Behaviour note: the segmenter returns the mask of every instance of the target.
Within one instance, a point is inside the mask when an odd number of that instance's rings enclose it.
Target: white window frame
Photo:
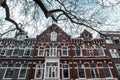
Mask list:
[[[62,63],[62,79],[70,79],[70,75],[69,64],[65,63],[63,65]],[[64,71],[63,73],[64,70],[68,70],[68,78],[64,78]],[[68,65],[68,68],[63,68],[64,65]]]
[[[94,52],[93,51],[92,46],[86,46],[86,48],[87,56],[92,57],[90,56],[94,56]],[[93,54],[89,54],[89,55],[87,54],[91,52]]]
[[[26,67],[23,67],[24,64],[23,63],[20,67],[18,75],[18,79],[27,79],[26,78],[27,73],[28,69],[28,63]],[[26,77],[21,78],[20,78],[20,74],[22,69],[26,69],[25,76]]]
[[[17,40],[21,41],[25,39],[25,35],[18,35],[17,38]]]
[[[14,48],[12,52],[12,56],[18,56],[19,54],[19,49],[18,48]],[[17,55],[14,55],[14,53],[16,49],[18,50],[17,53]]]
[[[34,79],[42,79],[43,73],[43,64],[36,64],[35,75],[34,74]],[[37,78],[37,71],[40,70],[41,70],[41,77],[39,78]],[[40,67],[39,68],[39,66],[40,66]]]
[[[57,33],[53,31],[52,33],[51,31],[51,41],[57,41]]]
[[[105,54],[104,50],[102,46],[97,46],[98,54],[99,56],[105,56]],[[100,55],[99,52],[101,49],[103,54],[104,55]]]
[[[46,46],[39,46],[38,50],[38,56],[43,56],[44,56],[45,52],[45,47]],[[41,51],[42,51],[43,50],[43,51],[42,55],[39,54],[40,52]],[[40,49],[42,48],[40,47],[44,48],[44,49]]]
[[[80,63],[78,63],[77,66],[78,72],[77,70],[78,74],[78,78],[81,79],[85,79],[86,77],[86,75],[85,68],[84,64]],[[82,69],[84,70],[84,75],[85,77],[83,78],[79,76],[79,69]],[[78,64],[81,64],[82,66],[83,67],[79,68]]]
[[[59,61],[61,60],[57,59],[52,59],[54,58],[50,59],[46,59],[45,61],[45,65],[44,74],[44,79],[60,79],[60,62]],[[46,73],[49,73],[47,72],[46,71],[46,65],[49,61],[50,63],[53,62],[57,62],[58,64],[58,77],[52,78],[46,77]]]
[[[106,41],[105,39],[106,44],[113,44],[113,40],[112,42],[111,37],[107,37]]]
[[[92,69],[94,74],[95,77],[92,78],[99,78],[100,78],[99,70],[98,69],[96,64],[94,63],[88,64],[90,65],[90,73]],[[91,66],[91,64],[94,64],[95,66],[96,67]],[[91,72],[91,77],[92,77],[92,73]],[[98,72],[96,74],[96,72],[97,69],[97,71]],[[98,77],[97,76],[97,74],[98,73]]]
[[[61,49],[62,56],[68,56],[68,50],[68,46],[62,46]],[[67,51],[67,55],[64,55],[63,52],[64,50]],[[67,49],[63,49],[63,47],[66,47]]]
[[[1,69],[4,69],[4,72],[2,78],[5,79],[4,77],[6,73],[8,65],[6,62],[2,62],[0,66]],[[7,66],[2,66],[4,64]]]
[[[1,49],[0,56],[6,56],[8,51],[7,49]],[[4,55],[1,55],[1,54],[4,50]]]
[[[118,74],[120,75],[120,64],[115,64],[115,65],[117,69]]]
[[[76,46],[75,48],[75,50],[76,56],[80,57],[79,56],[80,56],[84,55],[82,53],[82,48],[80,46]],[[76,47],[79,47],[80,53],[80,55],[78,56],[77,54],[77,48]]]
[[[116,49],[109,49],[110,54],[112,58],[120,58],[120,57]]]
[[[8,69],[13,69],[14,71],[14,65],[13,63],[13,67],[9,67],[9,64],[7,64],[7,66],[3,76],[3,79],[13,79],[11,78],[5,78],[5,76],[7,72]]]
[[[107,63],[103,63],[103,64],[107,64],[107,67],[104,67],[103,65],[103,69],[108,68],[110,73],[110,77],[107,77],[105,72],[105,76],[108,78],[114,77],[113,76],[111,70],[108,64]]]
[[[55,46],[51,46],[50,49],[49,56],[53,57],[57,56],[57,47]]]
[[[31,49],[27,47],[24,49],[24,53],[23,56],[28,57],[30,57],[32,53],[32,49]],[[29,55],[25,55],[26,51],[31,51],[29,52],[30,54]]]

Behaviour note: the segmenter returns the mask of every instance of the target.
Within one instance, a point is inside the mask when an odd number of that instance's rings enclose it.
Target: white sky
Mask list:
[[[118,6],[114,6],[115,4],[120,1],[120,0],[102,0],[106,3],[103,4],[107,6],[113,5],[113,7],[112,7],[108,9],[106,9],[106,13],[103,15],[108,14],[109,14],[109,16],[107,20],[106,20],[104,25],[101,25],[103,26],[95,29],[100,30],[106,30],[115,31],[120,30],[120,3],[118,4],[116,5]],[[40,19],[39,23],[37,23],[31,22],[36,25],[36,26],[33,26],[31,29],[31,26],[28,26],[24,29],[28,32],[29,36],[36,37],[36,35],[38,35],[43,31],[50,25],[53,23],[50,19],[51,18],[46,19],[45,17],[41,16]],[[18,22],[19,23],[23,22],[19,20],[25,20],[25,17],[24,16],[20,16],[20,14],[16,14],[20,11],[19,10],[17,7],[15,9],[11,11],[11,18]],[[67,26],[63,26],[65,25],[61,23],[63,22],[59,22],[58,25],[59,26],[66,32],[69,34],[70,34],[70,33],[74,35],[71,36],[77,36],[84,30],[80,28],[79,27],[80,31],[79,29],[77,33],[73,28],[69,29],[64,28]],[[4,9],[0,7],[0,19],[2,19],[2,21],[5,21],[4,29],[2,28],[4,27],[0,27],[0,29],[1,29],[6,30],[11,24],[12,26],[12,24],[4,20],[5,15],[4,10]],[[93,31],[91,31],[90,29],[83,27],[84,28],[89,30],[95,34],[97,34]],[[9,36],[12,36],[13,34],[10,35],[9,33]],[[72,33],[71,32],[70,30],[73,30]],[[100,16],[98,17],[101,17],[101,13]],[[73,26],[72,23],[71,26]],[[40,27],[35,27],[38,26]],[[12,6],[12,3],[11,4]]]

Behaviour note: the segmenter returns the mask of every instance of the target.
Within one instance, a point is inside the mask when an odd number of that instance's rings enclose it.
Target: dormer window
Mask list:
[[[57,33],[55,32],[51,32],[51,41],[57,41]]]
[[[21,41],[25,39],[25,35],[19,35],[16,37],[18,38],[16,39]]]

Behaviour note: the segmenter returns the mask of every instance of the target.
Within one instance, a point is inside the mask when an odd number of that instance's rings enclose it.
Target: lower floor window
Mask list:
[[[115,64],[118,72],[120,76],[120,64]]]
[[[36,66],[35,75],[36,80],[37,79],[41,79],[42,78],[43,70],[43,65],[41,64],[37,64]]]
[[[20,68],[22,69],[20,69],[18,78],[21,79],[25,79],[26,77],[27,72],[28,68],[27,70],[28,66],[28,64],[23,64],[23,66],[22,64]]]
[[[3,78],[12,78],[13,73],[13,69],[12,68],[8,68],[5,74],[5,77]]]
[[[111,76],[110,70],[107,64],[103,64],[104,70],[106,77],[111,77]]]
[[[58,62],[46,62],[46,73],[45,71],[46,75],[45,73],[46,78],[58,78],[59,73],[58,72]]]
[[[82,64],[78,64],[78,72],[79,78],[85,78],[84,65]]]
[[[69,76],[69,65],[67,64],[63,64],[63,78],[67,78],[68,80]]]

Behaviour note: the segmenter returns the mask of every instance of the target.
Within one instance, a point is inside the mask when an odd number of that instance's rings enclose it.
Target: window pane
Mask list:
[[[63,72],[64,78],[68,78],[69,77],[68,74],[68,70],[66,69],[67,70],[63,70]]]
[[[104,54],[103,50],[101,46],[97,46],[97,48],[99,56],[103,56]]]
[[[84,66],[82,64],[78,64],[78,74],[79,74],[79,78],[85,78],[84,68],[83,68]],[[83,66],[83,67],[82,66]]]
[[[108,65],[107,64],[103,64],[104,70],[106,77],[111,77],[110,71]]]
[[[44,47],[39,47],[39,55],[41,55],[41,57],[44,53]]]
[[[80,46],[76,46],[76,54],[77,56],[81,56],[81,51]]]
[[[14,49],[13,54],[13,56],[17,56],[19,52],[19,49]]]
[[[19,78],[25,78],[26,74],[26,69],[21,69],[20,73]]]
[[[51,41],[57,41],[57,33],[55,32],[51,32]]]
[[[13,73],[13,69],[9,68],[8,68],[5,75],[5,78],[12,78]]]
[[[27,49],[24,54],[26,56],[30,56],[31,54],[31,50],[29,49]]]
[[[67,56],[68,55],[67,48],[65,45],[63,48],[62,46],[62,54],[63,56]]]

